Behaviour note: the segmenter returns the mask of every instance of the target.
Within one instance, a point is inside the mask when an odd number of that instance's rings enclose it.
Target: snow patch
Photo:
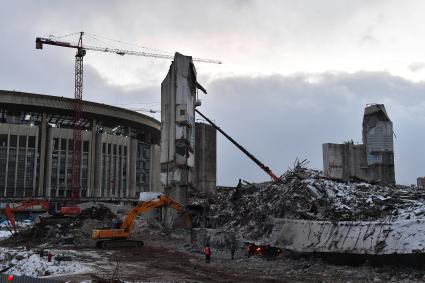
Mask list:
[[[10,237],[12,235],[10,231],[8,231],[0,230],[0,240],[6,239]]]
[[[46,257],[41,258],[40,255],[30,251],[14,250],[0,248],[1,255],[0,260],[2,269],[10,267],[7,271],[8,274],[19,276],[28,276],[35,277],[54,276],[68,274],[90,272],[91,268],[77,261],[56,261],[53,256],[53,259],[50,263]]]

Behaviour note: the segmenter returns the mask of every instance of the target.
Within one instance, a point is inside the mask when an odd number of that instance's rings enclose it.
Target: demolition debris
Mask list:
[[[297,165],[294,169],[288,170],[275,184],[271,182],[238,187],[234,189],[220,189],[214,197],[209,199],[210,205],[208,216],[211,227],[219,228],[239,234],[242,238],[251,239],[260,239],[266,237],[273,231],[273,218],[298,219],[323,221],[371,221],[375,220],[390,221],[405,220],[423,218],[425,214],[424,191],[416,187],[396,186],[378,182],[370,183],[359,180],[345,181],[327,178],[322,175],[320,171],[308,169],[301,165]]]
[[[113,221],[118,219],[118,216],[113,213],[110,209],[104,206],[92,206],[92,207],[85,209],[77,216],[42,215],[39,219],[39,223],[28,229],[22,230],[17,234],[10,238],[3,241],[2,245],[15,245],[16,243],[28,245],[35,245],[43,243],[67,245],[77,245],[80,247],[88,247],[95,246],[90,236],[93,228],[98,228],[111,227]]]

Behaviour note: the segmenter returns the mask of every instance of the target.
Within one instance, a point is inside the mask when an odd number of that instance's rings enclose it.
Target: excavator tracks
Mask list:
[[[123,240],[118,239],[116,240],[107,240],[99,241],[96,243],[96,247],[102,249],[121,248],[126,248],[141,247],[144,245],[143,241],[131,240],[121,239]]]

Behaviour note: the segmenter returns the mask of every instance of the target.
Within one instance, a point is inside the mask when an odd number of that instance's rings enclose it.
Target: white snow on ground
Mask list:
[[[3,240],[8,238],[12,235],[9,229],[9,225],[7,221],[4,221],[0,223],[0,240]],[[32,226],[33,226],[34,222],[29,219],[21,221],[16,221],[15,224],[16,226],[18,231],[28,228]]]
[[[34,277],[53,276],[68,274],[89,272],[91,269],[85,265],[77,261],[57,261],[53,258],[52,262],[48,262],[47,257],[41,257],[33,251],[17,250],[8,249],[4,248],[0,248],[0,268],[3,269],[9,266],[13,266],[6,271],[4,271],[8,274],[20,276],[22,275]]]
[[[34,222],[32,220],[28,219],[21,221],[15,221],[15,224],[18,228],[21,227],[23,228],[32,226]],[[0,223],[0,228],[5,228],[9,227],[9,225],[7,221],[4,221]]]
[[[0,230],[0,240],[2,240],[10,237],[11,236],[11,232],[10,231]]]

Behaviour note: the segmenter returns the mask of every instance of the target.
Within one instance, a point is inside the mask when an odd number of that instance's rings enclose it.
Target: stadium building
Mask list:
[[[55,201],[64,201],[70,197],[71,189],[73,145],[73,99],[29,93],[0,90],[0,196],[4,201],[32,197],[42,197]],[[148,116],[132,111],[104,104],[83,101],[83,123],[80,183],[80,197],[82,201],[87,200],[131,201],[138,200],[139,192],[148,191],[161,191],[159,158],[160,122]]]

